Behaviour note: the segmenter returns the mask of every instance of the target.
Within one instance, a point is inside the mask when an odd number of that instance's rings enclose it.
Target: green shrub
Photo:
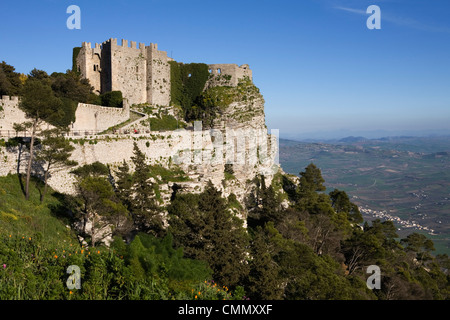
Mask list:
[[[178,122],[176,118],[171,115],[162,115],[162,117],[160,118],[151,118],[149,119],[150,123],[150,127],[152,131],[167,130],[175,130],[180,126],[184,126],[184,124]]]
[[[121,108],[123,107],[123,99],[122,92],[120,91],[110,91],[100,95],[101,99],[101,105],[104,106],[110,107]]]
[[[208,65],[203,63],[195,63],[185,64],[174,61],[170,61],[171,71],[171,103],[175,105],[181,106],[185,114],[189,114],[195,100],[202,94],[205,84],[209,77]]]
[[[72,71],[78,73],[76,61],[77,58],[81,49],[81,47],[74,47],[73,49],[72,66]]]

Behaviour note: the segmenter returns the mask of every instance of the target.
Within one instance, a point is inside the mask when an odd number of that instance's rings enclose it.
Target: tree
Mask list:
[[[435,250],[433,241],[427,238],[425,235],[414,232],[403,239],[399,242],[404,245],[406,250],[407,251],[416,253],[416,259],[422,263],[427,260],[431,259],[430,253]]]
[[[356,223],[363,223],[363,218],[358,208],[355,204],[351,202],[346,192],[336,189],[334,189],[329,195],[331,200],[331,204],[336,213],[340,213],[343,212],[348,214],[348,218],[351,222]]]
[[[268,238],[264,230],[259,226],[255,231],[250,247],[250,270],[246,286],[245,286],[248,291],[248,295],[253,299],[260,300],[270,300],[281,299],[283,292],[282,283],[279,275],[280,269],[273,259],[270,249]]]
[[[315,191],[313,192],[325,191],[326,187],[323,184],[325,181],[322,176],[319,168],[312,163],[311,163],[304,169],[306,170],[300,173],[300,192],[308,192]]]
[[[302,211],[307,211],[312,214],[327,214],[332,215],[334,211],[331,205],[330,197],[322,193],[326,188],[323,183],[325,182],[321,174],[321,170],[312,163],[307,166],[303,172],[300,172],[300,182],[297,190],[296,203],[296,208]]]
[[[32,125],[30,148],[30,156],[28,161],[26,177],[25,196],[28,201],[29,197],[29,184],[31,175],[32,165],[34,157],[34,146],[36,131],[41,122],[44,121],[51,123],[62,117],[60,108],[62,104],[61,100],[55,97],[50,86],[42,81],[32,79],[28,79],[24,87],[24,94],[20,103],[19,106],[25,113],[27,117],[31,119]]]
[[[133,194],[131,212],[134,218],[135,224],[144,231],[148,231],[160,236],[163,232],[163,223],[154,196],[154,188],[153,184],[150,180],[150,168],[147,164],[145,155],[139,148],[136,142],[134,142],[133,156],[132,160],[135,166],[135,171],[133,175],[133,185],[132,190]]]
[[[65,168],[76,166],[77,162],[69,159],[72,153],[75,149],[63,135],[61,130],[57,128],[54,129],[46,130],[41,133],[42,134],[41,147],[36,156],[36,160],[45,162],[44,177],[44,190],[41,195],[40,200],[42,204],[47,191],[47,184],[48,178],[51,172]]]
[[[258,226],[264,226],[264,224],[270,221],[277,223],[280,221],[282,212],[280,207],[281,203],[280,199],[276,194],[273,186],[266,187],[264,176],[254,178],[255,186],[252,192],[247,199],[247,205],[249,209],[248,220],[249,227],[254,228]]]
[[[0,64],[0,95],[6,95],[15,96],[21,94],[22,87],[21,74],[15,72],[15,68],[13,66],[9,65],[4,61]]]
[[[227,207],[227,203],[218,190],[209,182],[202,194],[177,194],[168,209],[170,218],[169,229],[173,235],[175,245],[184,247],[186,256],[194,259],[207,261],[213,272],[214,279],[221,284],[232,287],[238,285],[248,273],[248,266],[245,262],[246,258],[245,248],[248,244],[248,237],[240,218],[233,215]]]
[[[130,169],[128,163],[124,160],[123,162],[116,172],[117,179],[116,180],[116,193],[118,197],[124,205],[131,209],[132,205],[131,197],[132,195],[133,177],[131,173],[130,174]]]
[[[98,232],[109,223],[115,222],[117,227],[121,220],[126,220],[128,212],[126,208],[116,197],[113,189],[107,178],[103,176],[96,176],[88,175],[81,178],[80,179],[77,184],[78,188],[78,194],[81,201],[81,212],[83,220],[83,233],[91,235],[91,245],[94,247],[101,238],[102,234]],[[91,225],[90,230],[86,230],[89,221]]]

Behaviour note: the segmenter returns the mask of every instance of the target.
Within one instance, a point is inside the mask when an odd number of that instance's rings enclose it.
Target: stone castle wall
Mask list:
[[[247,77],[250,80],[252,80],[252,71],[247,64],[239,66],[235,64],[211,64],[207,66],[209,67],[210,77],[205,85],[205,89],[216,86],[224,86],[222,85],[231,86],[237,86],[240,79]]]
[[[194,131],[181,129],[177,131],[160,132],[156,134],[132,135],[110,135],[87,137],[75,141],[72,137],[72,144],[75,148],[70,159],[77,161],[79,166],[93,163],[97,161],[109,165],[114,171],[124,160],[128,162],[133,171],[133,143],[136,142],[141,151],[146,155],[148,164],[159,164],[167,168],[175,164],[184,170],[192,180],[183,184],[192,191],[201,191],[209,180],[220,190],[226,191],[223,183],[225,163],[232,163],[236,178],[232,184],[237,187],[233,190],[242,201],[245,196],[245,186],[248,180],[258,174],[266,175],[269,185],[273,175],[277,172],[278,168],[276,161],[277,149],[276,141],[263,130],[240,132],[235,131],[225,132],[218,130]],[[71,169],[51,173],[48,183],[51,187],[60,192],[74,194],[75,190],[75,177],[69,173]],[[17,173],[18,151],[17,147],[12,149],[0,147],[0,176]],[[27,154],[22,154],[21,172],[25,172]],[[42,164],[36,164],[34,171],[42,176]]]
[[[3,95],[0,100],[0,136],[6,136],[6,137],[15,135],[14,124],[17,123],[19,124],[30,120],[26,118],[26,114],[19,108],[19,97],[15,96],[7,96]],[[43,130],[53,128],[50,124],[42,123],[38,130]]]
[[[9,97],[11,96],[2,96],[0,102],[0,131],[7,131],[9,130],[14,131],[13,126],[14,123],[21,123],[25,121],[25,113],[18,108],[19,102],[19,97],[15,96]]]
[[[76,120],[73,124],[70,129],[74,131],[93,131],[97,133],[124,122],[128,120],[130,116],[130,109],[125,99],[123,108],[118,108],[106,107],[89,104],[79,103],[75,115]]]
[[[89,104],[79,103],[75,114],[76,120],[70,127],[69,129],[73,131],[88,131],[94,133],[101,132],[111,127],[124,122],[130,118],[130,110],[129,105],[125,99],[123,108],[112,108]],[[0,100],[0,137],[10,137],[15,136],[14,123],[22,123],[28,120],[24,112],[19,107],[19,98],[15,97],[3,96]],[[52,128],[51,124],[43,123],[38,129],[38,131]]]
[[[122,91],[123,96],[128,99],[129,105],[144,103],[149,103],[155,105],[169,106],[171,101],[170,92],[171,85],[169,61],[174,60],[167,56],[167,52],[158,50],[158,45],[152,43],[148,46],[140,42],[138,47],[136,42],[122,39],[121,45],[117,44],[117,39],[112,38],[100,44],[96,43],[93,48],[90,42],[83,42],[81,49],[76,59],[77,67],[83,77],[89,79],[97,93],[104,93],[110,91]],[[246,63],[240,66],[234,64],[209,64],[210,77],[206,84],[205,89],[215,86],[237,86],[239,79],[246,78],[252,79],[252,71]]]
[[[147,102],[156,105],[168,106],[171,100],[170,93],[171,84],[170,79],[170,66],[169,62],[171,59],[167,57],[167,53],[164,51],[159,51],[157,48],[157,44],[151,44],[147,49],[147,71],[148,75],[147,82]]]
[[[102,89],[101,82],[101,49],[99,44],[96,44],[94,48],[91,48],[91,43],[83,42],[79,53],[76,60],[77,70],[86,78],[90,80],[90,84],[94,87],[94,93],[100,94]]]
[[[117,39],[110,39],[100,44],[96,43],[93,48],[90,42],[83,42],[79,53],[76,59],[77,67],[83,77],[89,79],[94,88],[96,93],[103,93],[111,91],[121,91],[123,95],[131,105],[135,104],[146,103],[168,106],[170,103],[170,66],[167,62],[171,60],[167,55],[167,52],[158,50],[157,45],[153,43],[146,47],[144,43],[139,43],[139,48],[136,42],[122,39],[122,44],[118,46]]]

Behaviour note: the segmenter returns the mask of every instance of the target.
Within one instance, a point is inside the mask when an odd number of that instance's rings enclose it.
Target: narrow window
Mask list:
[[[219,67],[217,70],[218,75],[219,74],[221,74],[221,69]]]

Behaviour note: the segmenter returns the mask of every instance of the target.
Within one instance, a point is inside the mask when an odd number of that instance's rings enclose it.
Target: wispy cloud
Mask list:
[[[400,26],[417,29],[418,30],[433,32],[437,32],[450,33],[450,28],[443,26],[436,26],[425,24],[417,20],[411,18],[405,17],[395,16],[388,13],[383,12],[383,10],[381,7],[381,20],[389,22]],[[347,7],[339,6],[335,6],[334,9],[348,12],[361,15],[368,15],[365,10],[358,9]]]

